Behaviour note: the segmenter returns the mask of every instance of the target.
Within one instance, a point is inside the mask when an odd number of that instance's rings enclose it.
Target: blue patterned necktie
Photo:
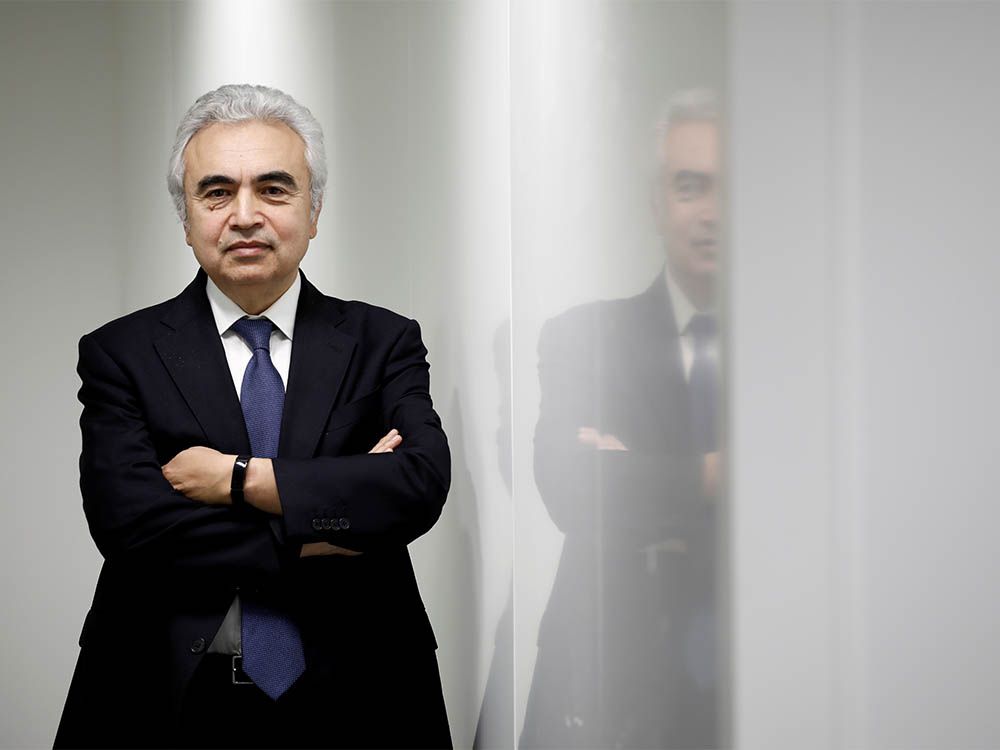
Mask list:
[[[694,353],[689,380],[689,387],[694,445],[697,451],[703,453],[717,450],[716,426],[719,383],[717,356],[717,327],[715,317],[701,312],[693,316],[686,330],[692,336]]]
[[[242,650],[244,671],[267,695],[276,701],[305,670],[305,662],[300,633],[292,620],[285,614],[247,596],[241,596],[242,612]],[[243,318],[231,326],[254,352],[244,372],[240,398],[253,456],[265,458],[277,457],[284,398],[283,382],[271,359],[269,347],[273,323],[265,318]]]

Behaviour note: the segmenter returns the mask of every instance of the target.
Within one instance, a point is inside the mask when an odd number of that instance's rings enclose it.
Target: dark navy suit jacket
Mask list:
[[[379,672],[377,683],[393,682],[416,703],[424,722],[410,728],[413,744],[420,744],[422,727],[440,740],[447,727],[433,652],[437,646],[416,585],[406,544],[427,531],[439,517],[451,481],[448,444],[429,394],[429,369],[418,323],[379,307],[325,296],[302,277],[278,455],[273,464],[284,516],[276,519],[250,507],[214,506],[195,502],[172,490],[160,467],[185,448],[202,444],[228,454],[251,454],[242,412],[205,291],[206,274],[201,272],[177,298],[120,318],[81,338],[79,350],[82,450],[80,465],[83,506],[92,535],[105,561],[80,640],[81,652],[55,744],[60,745],[167,744],[186,686],[238,590],[251,590],[292,612],[302,633],[310,675],[358,688],[350,702],[350,726],[393,715],[392,697],[362,695],[366,677]],[[364,553],[356,557],[330,556],[299,559],[301,543],[325,541]],[[404,443],[391,454],[366,453],[392,426],[401,432]],[[350,736],[340,721],[330,738]]]

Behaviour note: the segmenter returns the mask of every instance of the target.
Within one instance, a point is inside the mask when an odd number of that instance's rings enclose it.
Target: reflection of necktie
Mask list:
[[[694,444],[695,449],[702,453],[715,451],[717,447],[716,431],[718,392],[719,385],[716,341],[717,335],[717,327],[715,318],[708,314],[700,313],[693,316],[686,330],[692,336],[694,355],[690,373],[689,386]]]
[[[695,566],[689,571],[692,599],[688,604],[686,625],[684,629],[684,670],[691,685],[699,691],[714,691],[716,663],[716,632],[712,574],[715,551],[711,512],[694,525],[692,545],[697,548]],[[689,381],[693,444],[697,452],[705,453],[717,450],[717,407],[719,396],[717,325],[715,317],[709,314],[699,313],[692,317],[686,330],[692,337],[694,354]]]
[[[241,597],[242,609],[242,650],[244,671],[265,693],[275,700],[288,690],[305,669],[305,663],[300,633],[292,620],[285,614],[245,595]],[[241,404],[254,457],[275,458],[277,453],[284,399],[284,388],[281,378],[270,357],[269,346],[273,323],[265,318],[244,318],[233,324],[233,329],[254,351],[245,371],[241,391]]]

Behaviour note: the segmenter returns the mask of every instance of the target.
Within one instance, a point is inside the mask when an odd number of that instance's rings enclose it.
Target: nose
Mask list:
[[[246,229],[258,227],[262,224],[262,220],[253,191],[249,189],[240,189],[234,199],[229,224],[232,229]]]
[[[719,210],[717,193],[713,188],[701,203],[698,215],[699,221],[705,226],[714,228],[718,221],[718,217]]]

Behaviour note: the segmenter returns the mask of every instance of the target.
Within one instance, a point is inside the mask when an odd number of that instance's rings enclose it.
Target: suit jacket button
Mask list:
[[[199,637],[194,640],[191,645],[190,648],[191,653],[196,654],[200,654],[205,650],[206,646],[206,642],[204,638]]]
[[[323,527],[321,519],[315,517],[312,521],[312,528],[317,531],[321,531]]]
[[[349,519],[345,517],[339,519],[339,528],[345,530],[350,528],[350,523]]]
[[[322,528],[325,530],[329,530],[333,528],[333,521],[327,517],[322,520]]]

